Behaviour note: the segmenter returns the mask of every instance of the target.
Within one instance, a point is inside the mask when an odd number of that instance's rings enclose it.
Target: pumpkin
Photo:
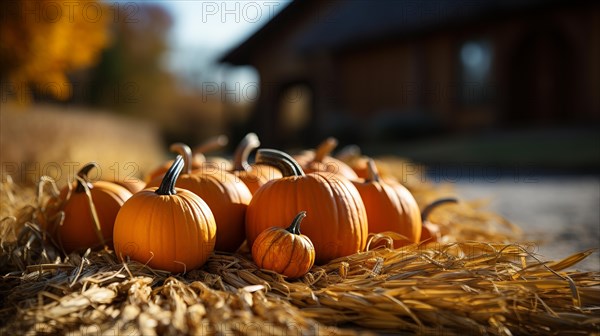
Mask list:
[[[221,170],[210,171],[203,169],[192,172],[191,165],[191,150],[186,144],[178,143],[172,146],[184,159],[184,172],[176,182],[176,186],[193,192],[206,202],[214,215],[218,231],[215,247],[217,251],[235,252],[245,240],[245,215],[247,207],[250,202],[252,195],[244,183],[231,173]],[[162,182],[160,177],[148,183],[148,187],[156,187]]]
[[[394,246],[395,248],[412,243],[418,243],[421,236],[422,224],[419,208],[415,199],[409,191],[399,183],[392,180],[384,181],[380,179],[374,162],[371,158],[368,163],[368,176],[363,182],[353,181],[360,194],[365,205],[369,224],[369,233],[393,232],[405,237],[401,239],[394,239]]]
[[[315,151],[306,151],[298,155],[294,156],[305,172],[309,173],[314,172],[326,172],[332,174],[338,174],[348,179],[353,180],[357,179],[358,177],[351,167],[339,160],[330,156],[331,152],[337,147],[338,141],[334,137],[329,137],[319,145]]]
[[[145,183],[139,179],[134,177],[130,177],[122,180],[111,180],[111,182],[115,183],[125,188],[131,192],[132,194],[137,192],[143,190],[146,184],[147,183]]]
[[[286,229],[278,227],[272,227],[265,230],[259,234],[252,246],[252,257],[255,263],[261,268],[271,270],[291,278],[298,278],[306,274],[313,266],[315,259],[315,249],[310,239],[306,236],[301,234],[299,229],[301,221],[306,217],[306,211],[301,211],[293,220],[290,226]]]
[[[435,209],[441,205],[451,203],[458,203],[458,200],[455,198],[443,198],[435,201],[431,203],[424,208],[421,213],[421,217],[423,225],[422,230],[420,241],[429,243],[432,242],[437,242],[441,239],[442,233],[440,229],[439,225],[433,223],[427,220],[429,216]]]
[[[226,136],[223,135],[211,138],[194,148],[193,155],[193,160],[191,164],[191,169],[196,170],[202,168],[211,171],[215,171],[225,167],[227,170],[231,169],[230,164],[223,162],[223,160],[229,162],[227,160],[215,157],[208,159],[205,157],[204,153],[220,149],[227,145],[228,139]],[[162,177],[169,168],[173,164],[172,160],[166,162],[148,174],[145,180],[147,182],[151,181],[158,177]],[[177,148],[180,144],[176,143],[170,146],[169,150],[172,152],[178,152]]]
[[[46,222],[49,234],[61,245],[65,252],[69,253],[73,251],[102,247],[106,245],[112,247],[113,228],[117,214],[122,206],[132,195],[127,189],[117,184],[105,181],[91,182],[87,175],[91,170],[98,167],[97,163],[91,162],[82,167],[77,174],[77,181],[62,189],[57,199],[51,199],[52,204],[47,204],[48,213],[46,218],[56,218],[59,211],[64,211],[63,222],[55,220]]]
[[[149,188],[141,191],[132,196],[122,207],[117,216],[114,229],[114,241],[116,255],[120,258],[130,258],[154,268],[165,270],[175,273],[184,272],[202,266],[207,260],[214,249],[217,230],[214,217],[208,205],[199,197],[190,191],[173,187],[184,165],[183,158],[179,155],[163,178],[158,188]]]
[[[260,142],[255,133],[248,133],[242,140],[236,149],[234,156],[234,169],[233,173],[241,180],[244,182],[252,194],[254,194],[258,188],[270,180],[283,177],[282,176],[281,172],[275,167],[267,165],[256,164],[250,165],[248,162],[248,157],[251,151],[252,151],[260,146]]]
[[[246,216],[246,236],[248,240],[248,246],[252,246],[259,234],[266,229],[272,227],[281,227],[291,218],[301,211],[306,211],[311,214],[303,223],[304,234],[310,238],[314,245],[316,256],[316,263],[322,264],[339,257],[347,256],[363,250],[365,246],[368,232],[366,211],[357,189],[346,179],[322,173],[315,173],[305,174],[297,162],[287,154],[280,151],[269,149],[259,149],[255,158],[257,163],[272,165],[279,168],[283,174],[282,178],[269,181],[257,190],[249,204]]]

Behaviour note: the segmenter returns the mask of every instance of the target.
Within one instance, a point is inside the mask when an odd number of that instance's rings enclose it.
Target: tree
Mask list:
[[[100,51],[109,44],[108,25],[110,21],[109,8],[95,0],[71,1],[39,0],[11,0],[1,2],[2,15],[0,19],[0,77],[3,82],[3,91],[12,93],[13,98],[29,100],[31,91],[50,95],[63,101],[72,95],[72,86],[67,77],[67,73],[96,64]]]

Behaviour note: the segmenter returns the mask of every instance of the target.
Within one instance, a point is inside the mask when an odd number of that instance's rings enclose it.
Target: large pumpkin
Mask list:
[[[213,251],[216,237],[216,226],[214,217],[208,205],[199,197],[190,191],[174,187],[177,178],[183,167],[183,160],[179,155],[162,180],[159,188],[151,188],[138,192],[125,203],[118,214],[114,230],[114,241],[116,255],[120,258],[128,257],[154,268],[166,270],[172,272],[183,272],[202,266]]]
[[[234,252],[238,249],[245,239],[245,216],[247,207],[250,202],[252,195],[244,183],[231,173],[222,170],[210,171],[203,169],[196,171],[191,170],[191,149],[185,144],[177,143],[171,147],[181,154],[184,159],[184,172],[175,183],[177,187],[189,190],[197,195],[207,203],[213,213],[217,227],[217,235],[215,249],[219,251]],[[159,177],[148,183],[148,187],[155,187],[161,184],[161,178]]]
[[[412,243],[416,243],[420,241],[422,226],[421,215],[417,202],[409,191],[399,183],[389,180],[386,182],[380,179],[374,162],[372,159],[368,161],[368,175],[364,182],[353,181],[361,196],[366,208],[369,225],[369,233],[395,232],[406,238],[404,239],[394,239],[394,246],[395,248]]]
[[[328,173],[328,175],[337,174],[351,180],[357,179],[358,177],[352,168],[342,161],[334,158],[330,155],[337,146],[338,142],[336,138],[330,137],[325,140],[313,151],[306,151],[300,154],[293,156],[301,166],[304,171],[308,173],[315,172],[321,172]]]
[[[78,250],[83,250],[89,248],[98,248],[105,245],[112,246],[113,229],[116,216],[124,202],[133,195],[127,189],[117,184],[105,181],[91,182],[87,175],[91,170],[98,167],[96,163],[92,162],[85,165],[77,174],[77,180],[73,185],[65,187],[61,190],[59,197],[51,200],[52,204],[46,206],[49,212],[45,217],[50,218],[56,218],[57,211],[64,211],[63,221],[58,220],[46,221],[46,228],[50,234],[62,247],[67,253]]]
[[[310,215],[303,222],[303,233],[310,238],[314,245],[316,253],[316,262],[322,264],[339,257],[350,255],[363,250],[365,246],[368,232],[366,210],[357,190],[347,179],[320,173],[304,174],[303,170],[293,158],[280,151],[268,149],[262,149],[257,152],[256,163],[276,166],[282,171],[283,177],[279,179],[271,180],[257,190],[251,201],[246,214],[246,233],[249,247],[253,244],[258,235],[267,228],[274,227],[284,227],[288,221],[301,211],[307,211]]]
[[[253,195],[256,191],[256,190],[270,180],[282,177],[281,171],[272,166],[259,164],[248,164],[249,153],[260,146],[260,142],[257,135],[253,133],[248,133],[242,140],[236,149],[234,156],[234,169],[233,173],[241,180],[244,182]]]

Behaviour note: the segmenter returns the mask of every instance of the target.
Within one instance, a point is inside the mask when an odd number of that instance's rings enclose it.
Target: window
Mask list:
[[[464,43],[460,49],[461,76],[459,97],[462,103],[467,104],[478,104],[487,103],[491,100],[493,92],[493,88],[491,84],[491,69],[493,54],[491,43],[485,40],[472,40]]]

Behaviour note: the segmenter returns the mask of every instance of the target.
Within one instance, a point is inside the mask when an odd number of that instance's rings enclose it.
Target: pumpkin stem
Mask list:
[[[380,181],[380,177],[378,171],[378,170],[373,159],[369,158],[367,165],[367,177],[364,182],[378,182]]]
[[[175,184],[182,170],[184,165],[184,161],[182,156],[178,155],[171,166],[168,170],[163,178],[161,183],[159,187],[155,192],[159,195],[175,195],[176,193],[175,188]]]
[[[95,162],[90,162],[84,166],[78,171],[77,176],[81,178],[79,180],[78,178],[77,188],[76,186],[75,192],[80,193],[85,191],[85,187],[83,185],[84,182],[89,190],[93,188],[93,186],[87,175],[93,168],[98,168],[98,164]]]
[[[259,147],[260,146],[260,142],[257,135],[254,133],[248,133],[242,140],[239,144],[234,153],[234,170],[239,171],[247,171],[252,170],[248,162],[248,158],[251,151]]]
[[[194,148],[193,153],[197,154],[200,153],[205,153],[221,149],[227,145],[229,141],[227,135],[219,135],[210,138],[198,145]]]
[[[360,157],[361,155],[361,150],[359,146],[357,145],[348,145],[344,147],[337,153],[336,157],[340,160],[345,162],[349,162]]]
[[[183,167],[183,173],[186,174],[191,174],[192,168],[192,152],[190,148],[190,147],[183,143],[174,143],[169,147],[170,151],[174,152],[182,156],[184,164]]]
[[[306,176],[300,165],[289,155],[281,151],[273,149],[259,149],[256,154],[255,160],[257,164],[264,164],[276,167],[282,172],[283,177],[298,176]]]
[[[333,150],[337,147],[338,143],[337,139],[333,137],[328,137],[330,138],[325,139],[317,148],[315,152],[314,162],[322,162],[322,161],[326,156],[330,155]]]
[[[296,215],[291,224],[286,230],[287,231],[293,234],[300,235],[300,225],[303,219],[307,216],[307,212],[306,211],[302,211]]]
[[[427,218],[434,209],[441,205],[448,203],[458,203],[458,199],[450,197],[451,198],[442,198],[437,200],[433,202],[428,205],[422,210],[421,215],[422,222],[425,222]]]

